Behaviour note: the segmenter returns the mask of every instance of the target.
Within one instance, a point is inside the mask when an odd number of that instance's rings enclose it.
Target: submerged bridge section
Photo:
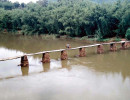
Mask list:
[[[118,42],[113,42],[105,43],[97,44],[82,46],[77,47],[73,48],[71,48],[68,44],[67,49],[61,49],[57,50],[45,51],[34,53],[21,55],[19,56],[7,58],[0,59],[0,61],[4,61],[16,59],[21,58],[21,62],[20,66],[23,67],[29,67],[29,65],[28,58],[26,57],[30,56],[42,54],[43,55],[42,58],[42,62],[45,63],[49,63],[50,61],[50,57],[49,53],[57,52],[61,52],[61,60],[67,60],[68,58],[67,50],[74,50],[79,49],[79,55],[77,56],[81,57],[85,57],[86,55],[86,53],[85,48],[96,47],[97,47],[97,53],[100,54],[104,52],[103,45],[110,45],[110,51],[112,51],[112,52],[117,50],[117,48],[116,44],[121,44],[121,45],[120,49],[124,50],[130,47],[130,41],[122,41]]]

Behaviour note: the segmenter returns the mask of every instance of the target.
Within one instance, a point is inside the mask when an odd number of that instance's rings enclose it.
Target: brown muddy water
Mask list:
[[[50,53],[51,58],[51,62],[48,64],[43,64],[39,61],[41,61],[42,55],[32,56],[28,57],[30,66],[26,68],[22,68],[17,64],[20,64],[20,59],[11,60],[2,62],[0,62],[0,100],[130,100],[130,49],[126,50],[119,50],[116,52],[109,52],[109,46],[105,46],[105,54],[96,54],[96,47],[86,49],[87,55],[86,57],[75,57],[75,55],[78,55],[78,50],[68,51],[69,59],[64,61],[60,61],[60,53]],[[85,41],[70,40],[58,39],[43,39],[40,37],[36,37],[26,36],[24,37],[20,36],[16,36],[0,35],[0,58],[12,57],[27,53],[31,53],[48,50],[59,49],[65,48],[65,43],[70,43],[72,47],[83,46],[83,45],[94,44],[92,43],[88,43]],[[118,49],[120,46],[118,44]]]

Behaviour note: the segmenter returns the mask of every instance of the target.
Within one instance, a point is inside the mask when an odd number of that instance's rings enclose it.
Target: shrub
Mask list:
[[[130,40],[130,28],[128,28],[126,32],[126,39]]]

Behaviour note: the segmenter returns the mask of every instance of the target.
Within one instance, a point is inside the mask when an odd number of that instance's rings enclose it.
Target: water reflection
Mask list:
[[[22,76],[25,76],[29,75],[29,67],[21,67]]]
[[[43,72],[48,72],[50,69],[50,63],[42,63],[43,68]]]
[[[61,62],[62,68],[67,68],[68,67],[67,62],[69,61],[65,60],[62,60]]]

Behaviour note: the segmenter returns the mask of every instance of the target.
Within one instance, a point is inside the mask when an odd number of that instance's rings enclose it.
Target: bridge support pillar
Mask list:
[[[115,43],[111,43],[113,44],[110,44],[110,51],[117,51],[117,47]]]
[[[129,44],[127,42],[123,42],[122,44],[121,42],[121,49],[124,50],[128,48]]]
[[[27,56],[26,55],[22,57],[21,58],[21,65],[20,63],[21,67],[29,67],[29,64]]]
[[[128,49],[130,46],[130,42],[128,42]]]
[[[97,48],[97,52],[98,54],[102,54],[104,52],[103,45],[98,45]]]
[[[66,50],[62,50],[64,51],[61,51],[61,60],[65,60],[68,59],[67,51]]]
[[[49,63],[50,61],[50,57],[49,53],[43,53],[42,62],[45,63]]]
[[[79,51],[79,57],[85,57],[86,55],[86,53],[85,48],[80,48]]]

